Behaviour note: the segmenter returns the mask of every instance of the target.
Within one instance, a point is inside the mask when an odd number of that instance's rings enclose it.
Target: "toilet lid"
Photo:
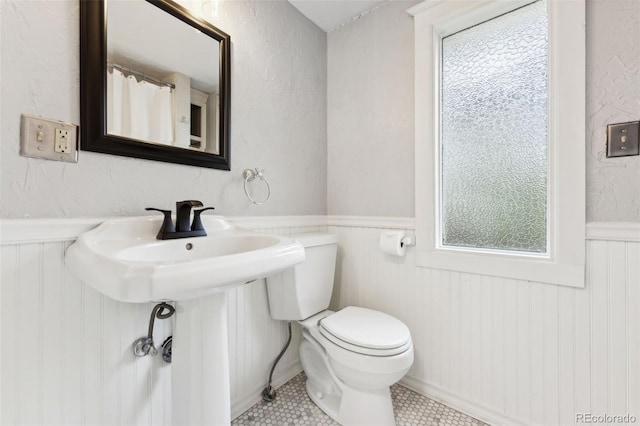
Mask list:
[[[410,332],[406,325],[394,317],[384,313],[369,309],[357,307],[347,307],[320,320],[319,325],[320,331],[326,331],[336,338],[348,344],[363,348],[386,350],[399,349],[405,347],[411,340]],[[335,339],[330,339],[335,342]]]

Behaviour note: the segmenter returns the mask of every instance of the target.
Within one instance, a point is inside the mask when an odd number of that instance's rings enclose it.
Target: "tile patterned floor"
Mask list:
[[[279,426],[302,425],[310,426],[325,425],[339,425],[318,408],[308,397],[305,390],[305,373],[301,373],[277,390],[277,399],[272,403],[260,402],[231,422],[231,426]],[[397,426],[486,426],[484,423],[397,384],[391,387],[391,391]]]

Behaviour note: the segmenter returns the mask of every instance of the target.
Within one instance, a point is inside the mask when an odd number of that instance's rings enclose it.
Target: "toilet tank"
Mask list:
[[[332,294],[337,250],[337,235],[322,233],[304,233],[289,236],[299,241],[304,246],[306,259],[301,263],[280,273],[271,276],[266,279],[270,314],[273,319],[294,321],[305,319],[328,308]]]

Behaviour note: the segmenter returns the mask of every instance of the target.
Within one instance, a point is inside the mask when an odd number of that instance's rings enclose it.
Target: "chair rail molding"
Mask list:
[[[41,218],[7,219],[0,220],[0,245],[8,245],[76,240],[78,236],[107,220],[121,218],[113,217],[79,218]],[[254,229],[304,228],[308,227],[327,226],[326,216],[320,215],[301,215],[299,216],[248,216],[226,217],[230,221],[237,226]]]
[[[83,233],[105,221],[116,217],[99,217],[95,218],[46,218],[0,219],[0,245],[6,245],[63,241],[73,240]],[[307,227],[326,226],[365,228],[396,229],[415,230],[415,219],[410,217],[358,216],[334,215],[301,215],[299,216],[236,216],[227,218],[235,225],[251,229],[301,228]],[[640,222],[589,222],[586,226],[585,234],[587,240],[600,240],[640,242]]]

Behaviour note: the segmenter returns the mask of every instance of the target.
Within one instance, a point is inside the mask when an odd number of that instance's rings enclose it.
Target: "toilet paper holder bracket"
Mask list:
[[[410,235],[403,237],[401,240],[401,245],[408,246],[414,246],[416,245],[415,236],[411,235]]]

